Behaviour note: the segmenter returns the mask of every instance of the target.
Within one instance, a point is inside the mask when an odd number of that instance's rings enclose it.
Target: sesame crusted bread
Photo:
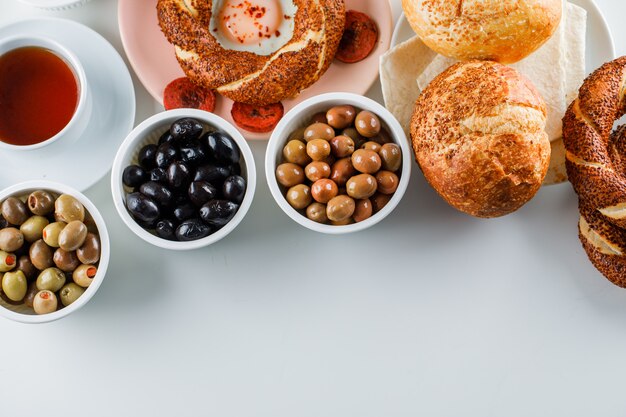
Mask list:
[[[213,89],[235,101],[257,105],[265,105],[297,96],[299,92],[316,82],[325,72],[333,60],[343,33],[345,17],[344,0],[291,0],[297,8],[294,20],[294,30],[292,38],[284,45],[270,55],[261,55],[251,52],[225,49],[209,31],[213,0],[159,0],[157,6],[160,27],[170,43],[175,45],[177,58],[186,75],[199,85]]]
[[[569,179],[578,195],[581,215],[579,223],[579,236],[592,263],[611,281],[617,285],[626,287],[626,127],[623,126],[612,132],[614,123],[626,113],[626,101],[624,97],[626,85],[626,57],[622,57],[602,66],[586,79],[576,99],[570,106],[563,120],[563,135],[566,152],[566,166]]]
[[[531,54],[552,36],[559,24],[563,8],[563,0],[403,0],[402,4],[404,12],[412,28],[427,46],[445,56],[462,60],[476,59],[496,61],[502,63],[514,63]]]
[[[474,216],[487,218],[505,215],[518,209],[533,197],[540,187],[548,169],[550,145],[546,131],[546,105],[532,83],[512,68],[490,61],[471,61],[454,65],[433,80],[416,101],[410,130],[417,161],[427,180],[448,203],[459,210]]]

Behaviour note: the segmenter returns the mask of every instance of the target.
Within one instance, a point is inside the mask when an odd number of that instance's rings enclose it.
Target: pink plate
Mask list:
[[[118,13],[120,32],[125,51],[133,68],[143,85],[154,98],[161,103],[165,86],[171,81],[184,75],[175,57],[174,47],[168,43],[159,28],[156,12],[156,0],[119,0]],[[379,57],[389,48],[393,25],[390,4],[385,0],[346,0],[346,10],[358,10],[371,16],[377,23],[379,30],[379,41],[374,51],[363,61],[353,64],[346,64],[335,60],[327,72],[312,86],[304,91],[295,99],[283,101],[286,112],[298,103],[310,97],[326,92],[349,92],[364,95],[378,77]],[[219,95],[215,113],[234,124],[230,113],[232,101]],[[247,139],[268,139],[271,133],[253,133],[239,129]]]

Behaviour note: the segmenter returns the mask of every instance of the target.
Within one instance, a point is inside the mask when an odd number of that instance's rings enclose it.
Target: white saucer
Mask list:
[[[38,8],[46,10],[64,10],[83,5],[91,0],[17,0],[20,2],[27,5]]]
[[[133,84],[127,68],[121,57],[109,42],[96,32],[81,24],[69,20],[53,18],[36,18],[16,22],[0,28],[0,38],[24,33],[33,36],[45,36],[57,41],[73,51],[83,65],[90,87],[93,106],[89,122],[82,136],[76,140],[61,141],[37,150],[12,152],[4,151],[0,153],[0,189],[27,180],[48,180],[62,183],[83,191],[105,176],[110,169],[118,148],[134,125],[135,111],[135,96]]]
[[[607,23],[600,10],[593,0],[567,0],[585,9],[587,13],[586,68],[588,73],[592,72],[603,64],[616,58],[614,42]],[[391,48],[415,36],[415,34],[403,13],[397,23],[392,37]]]

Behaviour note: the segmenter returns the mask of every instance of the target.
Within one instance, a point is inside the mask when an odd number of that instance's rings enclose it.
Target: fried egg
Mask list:
[[[250,52],[264,56],[271,55],[291,40],[294,32],[294,23],[297,6],[290,0],[213,0],[210,24],[210,32],[224,49]]]

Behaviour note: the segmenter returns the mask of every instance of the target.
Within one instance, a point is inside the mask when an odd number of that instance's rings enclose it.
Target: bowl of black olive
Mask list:
[[[215,243],[231,232],[243,219],[252,203],[256,184],[256,171],[252,153],[243,136],[229,123],[218,116],[204,111],[191,109],[177,109],[154,115],[137,126],[127,137],[118,151],[112,169],[111,181],[113,198],[117,211],[126,225],[143,240],[161,248],[177,250],[192,250]]]

